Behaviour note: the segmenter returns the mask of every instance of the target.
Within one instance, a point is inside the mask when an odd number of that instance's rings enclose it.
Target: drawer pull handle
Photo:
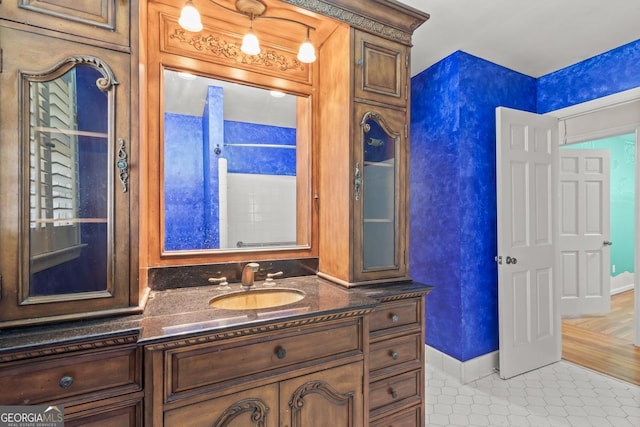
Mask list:
[[[59,386],[64,389],[68,388],[73,384],[74,380],[72,376],[63,376],[59,381]]]
[[[279,347],[276,352],[276,355],[278,359],[284,359],[286,356],[286,351],[284,348],[280,347]]]
[[[397,322],[399,320],[399,316],[395,313],[391,313],[391,318],[392,322]]]
[[[399,358],[399,354],[397,352],[393,351],[391,352],[391,356],[393,360],[397,360]]]
[[[398,393],[393,388],[392,390],[391,388],[390,393],[393,399],[396,399],[398,397]]]

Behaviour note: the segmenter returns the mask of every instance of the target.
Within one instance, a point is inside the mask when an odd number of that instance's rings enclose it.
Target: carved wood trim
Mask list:
[[[261,65],[267,67],[274,67],[281,71],[294,70],[304,71],[305,67],[296,57],[289,57],[272,49],[264,49],[257,55],[248,55],[242,52],[239,45],[233,41],[226,40],[220,36],[212,34],[193,34],[177,27],[169,37],[190,46],[199,51],[206,51],[215,56],[234,60],[239,63],[250,65]]]
[[[224,29],[205,25],[204,30],[198,33],[192,33],[185,30],[179,25],[176,18],[164,13],[160,13],[159,35],[160,39],[160,51],[210,62],[227,66],[279,77],[305,84],[311,84],[311,65],[300,62],[297,58],[297,51],[289,49],[272,41],[261,40],[261,52],[257,55],[247,55],[241,51],[242,35],[234,33],[232,29]]]
[[[11,362],[39,357],[56,355],[61,354],[81,351],[101,349],[108,347],[131,345],[136,345],[138,338],[138,333],[130,335],[118,336],[86,341],[62,343],[39,348],[29,349],[22,349],[12,352],[0,355],[0,363]]]
[[[262,400],[255,398],[251,398],[242,400],[227,408],[218,418],[213,424],[213,427],[227,427],[240,415],[247,412],[251,412],[251,424],[260,427],[266,427],[267,414],[269,409]]]
[[[308,318],[290,320],[278,323],[255,326],[234,330],[215,332],[204,335],[181,339],[178,339],[160,343],[148,344],[145,347],[151,350],[166,350],[186,346],[201,344],[261,333],[276,331],[283,329],[296,327],[328,321],[360,316],[370,313],[376,307],[372,307],[353,311],[330,314]]]
[[[411,43],[412,34],[384,24],[361,15],[355,13],[335,5],[332,5],[320,0],[281,0],[287,3],[307,9],[349,24],[349,25],[363,29],[401,42],[407,44]],[[410,27],[415,30],[422,22],[422,21],[417,20]]]
[[[105,62],[98,58],[93,56],[69,56],[48,69],[43,71],[25,72],[20,73],[23,79],[34,82],[46,82],[57,78],[63,75],[68,71],[79,65],[88,65],[93,67],[100,71],[103,76],[96,80],[97,87],[104,92],[108,92],[115,86],[119,84],[112,70]]]
[[[394,301],[403,300],[411,298],[423,297],[431,291],[429,290],[425,291],[419,291],[408,293],[406,293],[399,295],[377,296],[371,296],[378,301],[383,302],[387,302]]]
[[[304,399],[308,394],[315,393],[319,394],[336,405],[349,405],[349,413],[353,413],[353,400],[354,394],[353,392],[341,393],[332,388],[330,385],[322,381],[310,381],[301,386],[294,392],[290,401],[289,402],[289,406],[291,409],[291,427],[296,427],[301,426],[301,412],[305,403]]]

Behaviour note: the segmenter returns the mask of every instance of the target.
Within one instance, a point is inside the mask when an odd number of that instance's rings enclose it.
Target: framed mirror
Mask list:
[[[193,251],[217,252],[299,249],[310,246],[310,154],[309,129],[300,129],[300,123],[310,123],[310,99],[306,96],[298,96],[242,84],[187,74],[165,69],[163,73],[163,163],[161,196],[162,204],[162,247],[165,254]]]

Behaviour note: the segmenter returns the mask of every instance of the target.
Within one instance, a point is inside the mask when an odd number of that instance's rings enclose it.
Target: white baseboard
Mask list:
[[[633,289],[635,281],[634,273],[631,273],[626,271],[617,275],[618,276],[611,277],[611,295],[613,295]]]
[[[462,384],[466,384],[491,374],[495,372],[499,367],[498,350],[463,362],[458,360],[434,348],[426,345],[426,363],[433,368],[443,371],[457,380]]]

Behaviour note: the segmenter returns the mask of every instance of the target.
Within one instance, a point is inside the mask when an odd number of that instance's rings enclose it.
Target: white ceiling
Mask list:
[[[398,0],[432,15],[430,19],[415,31],[413,39],[412,60],[412,77],[454,52],[460,50],[533,77],[541,76],[610,50],[640,38],[640,0]]]

